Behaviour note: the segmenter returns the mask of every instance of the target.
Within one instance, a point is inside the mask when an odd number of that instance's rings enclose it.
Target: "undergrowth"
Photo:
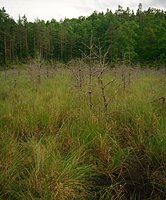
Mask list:
[[[166,99],[166,82],[165,75],[152,71],[133,71],[133,77],[130,84],[124,89],[121,80],[120,74],[109,71],[104,75],[106,81],[115,80],[106,89],[107,98],[109,103],[107,113],[105,111],[103,107],[101,94],[98,86],[97,79],[93,76],[93,85],[92,98],[93,106],[92,110],[89,109],[88,94],[86,77],[82,84],[82,88],[77,87],[72,75],[68,69],[57,70],[52,77],[45,77],[42,73],[41,82],[37,82],[37,75],[34,74],[33,81],[25,69],[14,76],[11,70],[7,75],[1,72],[0,77],[0,176],[0,199],[32,200],[41,199],[55,200],[72,199],[128,200],[162,200],[166,199]]]

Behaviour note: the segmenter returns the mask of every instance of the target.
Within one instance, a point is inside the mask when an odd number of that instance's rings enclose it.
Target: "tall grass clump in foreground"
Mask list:
[[[79,79],[81,76],[81,86],[79,80],[78,87],[73,74],[69,69],[59,69],[53,72],[46,70],[40,71],[40,83],[37,75],[34,70],[30,75],[28,70],[22,70],[18,73],[14,70],[9,71],[4,75],[1,71],[0,78],[0,179],[0,199],[60,199],[113,199],[123,200],[132,199],[144,200],[153,199],[166,199],[166,193],[166,81],[165,76],[160,71],[148,70],[130,70],[130,80],[125,80],[125,90],[120,69],[108,70],[102,74],[102,79],[107,83],[112,83],[104,89],[108,104],[107,111],[103,105],[103,97],[101,93],[101,87],[98,83],[98,77],[92,76],[92,86],[93,91],[91,99],[93,107],[89,109],[88,82],[88,78],[85,70],[79,71]]]

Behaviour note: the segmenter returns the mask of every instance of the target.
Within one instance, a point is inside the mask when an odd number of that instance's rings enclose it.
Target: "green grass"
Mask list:
[[[33,200],[41,199],[45,200],[82,199],[104,199],[116,199],[120,200],[135,199],[145,200],[152,199],[166,199],[166,101],[160,100],[160,97],[166,97],[166,80],[164,75],[154,71],[132,70],[132,77],[130,85],[126,82],[126,87],[125,92],[121,78],[121,73],[117,70],[116,76],[109,70],[104,76],[104,80],[105,84],[112,80],[114,80],[105,90],[109,104],[107,113],[105,112],[100,88],[97,82],[97,78],[93,77],[92,101],[93,105],[92,111],[89,107],[88,88],[88,76],[85,75],[85,81],[81,89],[77,85],[72,75],[68,69],[58,69],[53,77],[47,78],[43,71],[40,84],[38,81],[37,76],[34,71],[33,80],[26,69],[19,74],[12,70],[8,72],[6,78],[3,71],[0,75],[0,199]]]

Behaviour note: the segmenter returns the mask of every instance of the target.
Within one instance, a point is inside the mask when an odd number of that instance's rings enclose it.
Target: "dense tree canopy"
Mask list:
[[[106,13],[99,13],[95,11],[92,15],[85,17],[82,16],[77,19],[65,19],[58,22],[53,19],[47,22],[38,19],[33,22],[28,22],[26,16],[20,17],[16,23],[6,12],[4,8],[0,8],[0,65],[9,64],[15,62],[25,62],[36,57],[38,55],[47,60],[57,60],[66,62],[72,59],[82,57],[82,52],[86,51],[85,45],[89,45],[91,36],[93,33],[93,41],[95,45],[99,44],[107,50],[110,45],[109,60],[111,62],[120,62],[125,60],[129,60],[134,63],[140,62],[143,63],[151,63],[156,62],[162,64],[166,64],[166,12],[161,10],[149,8],[146,12],[142,10],[142,5],[139,4],[137,12],[135,13],[128,8],[125,11],[120,5],[115,13],[108,9]]]

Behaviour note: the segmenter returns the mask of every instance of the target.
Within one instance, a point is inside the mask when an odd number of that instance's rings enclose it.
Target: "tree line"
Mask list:
[[[80,16],[79,18],[65,19],[58,22],[54,19],[47,21],[37,19],[33,22],[28,22],[26,16],[21,17],[16,21],[7,14],[4,7],[0,9],[0,65],[6,65],[18,62],[26,62],[39,56],[43,59],[50,61],[51,60],[56,60],[66,62],[76,58],[81,58],[88,49],[85,47],[89,45],[91,38],[93,38],[93,44],[97,46],[100,45],[104,51],[109,47],[109,55],[108,53],[109,62],[114,63],[120,62],[143,63],[157,63],[165,65],[166,61],[166,11],[153,8],[146,10],[142,10],[142,4],[139,4],[136,12],[130,10],[130,7],[124,10],[120,5],[114,13],[108,9],[106,13],[94,11],[89,17]]]

